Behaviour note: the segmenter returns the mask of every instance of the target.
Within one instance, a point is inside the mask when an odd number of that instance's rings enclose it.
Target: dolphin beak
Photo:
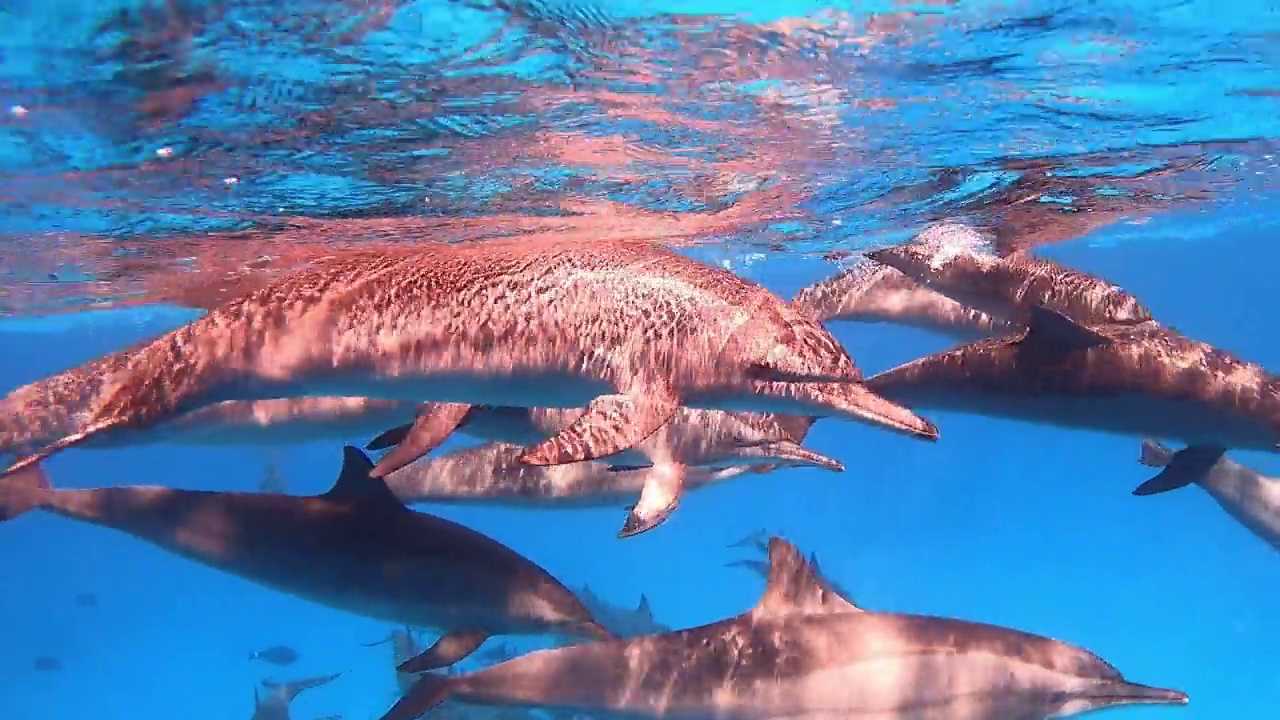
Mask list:
[[[1099,707],[1138,704],[1184,705],[1190,701],[1188,695],[1180,691],[1141,685],[1123,682],[1102,684],[1086,693],[1084,697]]]
[[[890,401],[866,388],[862,383],[856,384],[843,384],[843,410],[847,418],[873,426],[887,429],[906,436],[932,441],[939,439],[939,431],[935,425],[907,408]]]

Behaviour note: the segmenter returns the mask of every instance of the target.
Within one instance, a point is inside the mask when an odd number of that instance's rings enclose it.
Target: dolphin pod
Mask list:
[[[1026,720],[1069,716],[1103,708],[1141,704],[1182,705],[1188,700],[1182,692],[1132,683],[1111,665],[1087,650],[1059,641],[1014,630],[956,619],[865,611],[831,592],[794,547],[776,536],[769,541],[769,572],[765,593],[755,608],[735,617],[694,628],[627,639],[615,639],[533,652],[478,671],[451,676],[426,673],[381,720],[414,720],[448,699],[462,704],[571,710],[599,718],[729,718],[753,720],[787,717],[859,717],[893,720],[946,717],[973,720]]]
[[[403,440],[374,469],[379,478],[430,451],[456,429],[472,404],[587,408],[578,419],[521,456],[526,464],[551,465],[602,458],[636,445],[667,423],[681,406],[841,417],[932,440],[938,433],[930,422],[865,390],[853,360],[827,330],[762,287],[726,271],[693,261],[654,242],[496,241],[346,251],[211,310],[208,314],[156,339],[13,391],[0,404],[0,414],[38,428],[60,428],[66,433],[12,464],[8,473],[104,433],[148,431],[183,414],[223,401],[316,395],[438,402],[434,412],[419,414]]]

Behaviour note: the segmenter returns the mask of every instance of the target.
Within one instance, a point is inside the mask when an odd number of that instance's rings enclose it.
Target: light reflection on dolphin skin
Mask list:
[[[603,718],[728,718],[734,720],[853,717],[880,720],[1042,720],[1132,704],[1185,705],[1188,696],[1178,691],[1133,684],[1103,659],[1077,646],[1011,629],[947,618],[864,611],[824,588],[798,550],[778,537],[769,542],[770,572],[762,600],[745,614],[704,626],[638,638],[603,641],[534,652],[485,669],[450,677],[427,673],[381,720],[413,720],[448,699],[468,705],[538,708],[581,712]]]

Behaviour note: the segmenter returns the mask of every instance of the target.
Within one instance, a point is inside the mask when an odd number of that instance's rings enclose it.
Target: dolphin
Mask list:
[[[1029,307],[1038,306],[1053,310],[1082,325],[1109,324],[1137,324],[1153,322],[1152,314],[1131,293],[1102,279],[1023,253],[1001,256],[992,251],[988,238],[972,227],[957,222],[944,222],[928,227],[909,243],[869,251],[864,255],[873,261],[893,268],[919,283],[948,297],[964,306],[1008,322],[1025,324]]]
[[[107,431],[142,431],[214,402],[305,396],[344,396],[441,403],[436,412],[419,415],[406,439],[379,462],[372,476],[381,477],[425,454],[455,430],[472,404],[587,408],[573,424],[524,453],[523,463],[551,465],[602,458],[639,443],[669,421],[679,406],[840,417],[934,441],[937,428],[912,412],[876,397],[861,386],[862,372],[829,332],[759,285],[649,241],[495,240],[469,243],[433,243],[344,251],[216,308],[179,329],[97,361],[98,377],[88,377],[82,366],[13,391],[0,405],[0,414],[40,425],[48,413],[75,420],[74,431],[15,462],[7,474]],[[832,383],[848,386],[840,395],[826,391]]]
[[[854,717],[881,720],[964,718],[968,720],[1040,720],[1131,704],[1186,704],[1185,693],[1130,683],[1114,667],[1087,650],[1059,641],[1007,628],[949,618],[864,611],[825,589],[795,547],[775,536],[769,543],[770,573],[762,600],[742,615],[699,627],[630,639],[617,639],[533,652],[486,669],[449,677],[426,673],[382,720],[408,720],[422,715],[447,699],[472,705],[575,710],[593,717],[640,718],[725,718],[733,720]]]
[[[1265,476],[1225,457],[1220,457],[1202,476],[1193,481],[1203,489],[1234,519],[1274,548],[1280,551],[1280,479]],[[1151,467],[1168,467],[1177,455],[1174,451],[1147,438],[1143,443],[1140,458],[1142,464]],[[1162,474],[1134,489],[1133,495],[1145,496],[1166,492],[1191,484],[1186,474],[1171,482]]]
[[[845,470],[842,462],[800,446],[816,418],[757,413],[741,413],[681,408],[667,424],[634,447],[608,457],[609,467],[591,461],[543,468],[518,462],[523,451],[512,452],[519,445],[534,445],[572,425],[586,410],[579,408],[533,408],[476,406],[470,408],[458,431],[477,439],[504,444],[445,457],[424,459],[387,476],[389,486],[406,502],[451,498],[499,499],[503,493],[514,493],[527,500],[582,499],[590,492],[596,505],[608,503],[627,491],[638,492],[641,498],[631,506],[619,537],[631,537],[662,524],[677,507],[688,485],[695,486],[745,473],[731,468],[745,465],[757,472],[780,466],[812,466],[838,472]],[[408,424],[384,432],[365,447],[378,450],[395,444],[410,430]],[[423,411],[432,412],[428,402]],[[630,472],[611,474],[609,470]]]
[[[1170,476],[1185,474],[1198,479],[1229,447],[1276,452],[1280,441],[1280,382],[1262,367],[1153,323],[1135,325],[1119,324],[1084,327],[1045,307],[1032,307],[1028,329],[1015,338],[981,340],[911,361],[868,378],[867,385],[887,397],[919,407],[962,412],[1128,436],[1176,439],[1188,445],[1165,471]]]
[[[584,585],[579,591],[579,596],[598,621],[618,637],[635,637],[668,632],[672,630],[656,620],[647,596],[642,593],[638,605],[634,608],[619,606],[600,597],[588,586]]]
[[[396,668],[421,654],[424,650],[415,638],[413,628],[405,627],[393,629],[388,637],[372,643],[363,644],[364,647],[375,647],[390,642],[392,646],[392,666]],[[414,675],[396,670],[395,676],[398,694],[402,696],[411,688],[415,680]]]
[[[743,567],[751,570],[767,580],[769,574],[768,549],[769,534],[762,530],[753,533],[740,540],[730,544],[729,547],[749,547],[761,553],[766,559],[748,559],[733,561],[725,565],[729,567]],[[822,584],[824,588],[852,604],[856,604],[853,595],[846,589],[823,574],[815,551],[811,551],[807,560],[816,581]]]
[[[331,675],[281,683],[268,680],[262,680],[262,686],[269,691],[265,696],[260,695],[256,687],[254,690],[254,702],[255,708],[251,720],[291,720],[290,707],[293,700],[303,691],[324,685],[338,678],[341,674]]]
[[[828,323],[832,321],[886,322],[906,325],[939,333],[960,341],[968,341],[1016,332],[1016,325],[966,306],[912,279],[893,267],[865,259],[837,276],[820,281],[801,290],[792,300],[792,306],[805,309],[821,322]]]
[[[125,532],[188,559],[300,598],[386,622],[442,629],[444,635],[416,661],[419,666],[438,667],[454,663],[474,651],[492,634],[558,634],[576,637],[611,637],[574,594],[539,566],[491,538],[443,518],[408,510],[381,482],[368,476],[372,465],[360,450],[346,445],[342,470],[334,486],[324,494],[307,497],[258,493],[192,491],[161,487],[130,487],[54,490],[36,465],[0,484],[0,522],[37,509]]]

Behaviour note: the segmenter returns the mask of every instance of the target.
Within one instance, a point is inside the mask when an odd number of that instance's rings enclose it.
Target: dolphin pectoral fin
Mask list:
[[[417,656],[403,663],[396,668],[398,672],[409,673],[422,673],[451,665],[458,662],[476,651],[491,635],[487,630],[466,630],[453,632],[444,634],[429,648]]]
[[[453,403],[434,403],[432,407],[418,416],[399,444],[379,460],[370,475],[374,478],[381,478],[417,460],[438,446],[455,430],[462,424],[471,406],[467,404]]]
[[[453,693],[453,682],[447,675],[429,674],[420,675],[405,694],[379,720],[416,720],[444,702]]]
[[[740,446],[741,457],[752,457],[776,459],[785,461],[790,465],[812,466],[836,472],[842,472],[846,469],[842,462],[806,448],[791,439]]]
[[[1136,496],[1146,496],[1175,490],[1200,481],[1225,454],[1225,448],[1218,446],[1190,446],[1173,454],[1169,462],[1161,472],[1135,489],[1132,494]]]
[[[1139,460],[1140,464],[1150,467],[1165,467],[1171,462],[1174,452],[1156,441],[1149,439],[1144,439]]]
[[[1110,343],[1110,339],[1091,329],[1077,323],[1063,314],[1039,305],[1029,308],[1027,330],[1016,343],[1020,348],[1028,349],[1043,355],[1058,356]]]
[[[407,423],[402,425],[391,428],[379,434],[366,444],[364,449],[370,451],[376,451],[383,450],[397,446],[405,439],[414,423]]]
[[[645,483],[642,489],[639,500],[628,511],[626,519],[618,535],[619,538],[629,538],[655,528],[667,520],[678,507],[683,495],[687,470],[686,466],[675,464],[654,467],[646,471]]]
[[[519,458],[521,462],[533,465],[556,465],[600,459],[632,447],[646,439],[669,421],[679,408],[679,400],[673,393],[659,386],[645,386],[629,394],[599,396],[591,402],[581,416],[554,436],[532,448]]]

